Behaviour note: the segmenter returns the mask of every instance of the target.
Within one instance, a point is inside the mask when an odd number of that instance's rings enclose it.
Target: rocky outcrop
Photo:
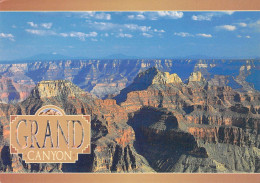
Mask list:
[[[148,86],[152,84],[166,84],[175,83],[177,84],[182,82],[182,81],[177,74],[169,74],[169,72],[163,72],[159,71],[156,67],[153,67],[143,72],[139,73],[135,79],[134,78],[134,83],[137,84],[142,85],[147,84]]]
[[[32,93],[32,97],[39,98],[46,98],[57,97],[61,96],[66,98],[70,97],[71,98],[79,97],[80,96],[85,95],[85,92],[81,89],[76,86],[69,81],[59,80],[54,80],[56,81],[50,80],[52,81],[42,81],[37,84],[36,88],[32,90],[31,95]]]
[[[206,81],[204,77],[203,77],[201,72],[199,71],[191,73],[190,77],[189,78],[188,82],[205,82]]]

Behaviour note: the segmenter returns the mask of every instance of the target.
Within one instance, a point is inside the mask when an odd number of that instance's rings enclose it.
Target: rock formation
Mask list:
[[[260,93],[254,90],[244,91],[237,91],[228,86],[218,86],[210,84],[201,71],[191,72],[187,83],[183,82],[177,74],[169,74],[153,67],[138,74],[134,80],[113,99],[100,99],[76,86],[72,82],[63,80],[43,81],[39,82],[24,101],[14,104],[0,104],[1,123],[0,138],[0,171],[11,172],[256,172],[260,173],[260,134]],[[68,114],[91,114],[91,144],[92,152],[88,155],[80,155],[78,161],[74,164],[25,164],[19,155],[9,155],[9,115],[14,114],[34,114],[42,105],[52,105],[60,107]],[[205,64],[195,67],[205,69]],[[58,69],[55,65],[51,69]],[[35,67],[40,67],[37,63]],[[73,63],[65,63],[70,65]]]
[[[7,161],[3,165],[1,171],[24,172],[62,172],[82,172],[150,172],[154,171],[149,166],[146,160],[141,156],[136,153],[133,147],[134,135],[133,129],[127,125],[127,114],[124,109],[117,105],[115,100],[110,99],[104,100],[98,99],[92,95],[83,91],[69,81],[57,80],[55,81],[42,81],[33,89],[30,96],[24,101],[15,105],[11,105],[6,109],[2,107],[5,117],[1,119],[1,124],[4,124],[3,133],[9,133],[9,124],[8,126],[9,115],[14,114],[34,114],[42,105],[55,105],[64,109],[67,114],[91,114],[92,119],[91,124],[92,135],[91,142],[92,151],[90,155],[79,155],[79,160],[74,164],[25,164],[22,160],[20,156],[9,154],[9,136],[7,135],[2,139],[1,148],[7,149],[4,157],[2,156],[3,161]]]
[[[204,172],[208,171],[213,172],[258,172],[259,146],[260,139],[259,132],[260,117],[259,112],[260,96],[259,92],[239,92],[234,90],[228,86],[212,86],[208,84],[199,72],[191,74],[187,85],[183,83],[174,84],[156,83],[149,85],[146,89],[136,90],[140,84],[134,82],[117,96],[119,103],[133,118],[131,125],[140,138],[136,140],[136,146],[145,148],[137,148],[139,153],[143,155],[149,162],[153,169],[157,171],[190,172]],[[185,143],[183,136],[188,137],[188,135],[182,135],[178,138],[178,134],[184,134],[189,133],[195,140],[189,140],[189,145],[194,144],[193,148],[181,150],[177,147],[176,143],[183,147]],[[169,115],[163,115],[163,117],[155,117],[163,112],[161,110],[171,113],[176,120],[168,121]],[[250,152],[245,161],[241,161],[238,157],[246,158],[242,154],[245,150]],[[168,148],[172,142],[175,153],[166,150],[164,146]],[[233,159],[229,159],[224,162],[220,157],[222,156],[232,156]],[[178,124],[175,130],[170,128],[173,122]],[[145,122],[153,124],[147,126]],[[221,149],[228,149],[223,153]],[[184,160],[187,164],[183,167]],[[166,141],[166,145],[160,145]],[[159,147],[155,149],[154,144]],[[149,108],[150,112],[146,112]],[[149,149],[153,149],[152,153]],[[127,95],[124,94],[127,90]],[[149,147],[149,144],[154,146]],[[165,153],[161,152],[162,149]]]

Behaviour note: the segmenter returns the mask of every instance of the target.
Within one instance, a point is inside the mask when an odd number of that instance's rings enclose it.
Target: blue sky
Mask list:
[[[161,11],[157,12],[0,12],[0,60],[6,60],[21,59],[40,54],[54,54],[64,55],[69,57],[96,58],[105,57],[109,55],[118,54],[146,58],[162,57],[166,58],[185,57],[196,55],[202,55],[214,58],[228,57],[245,58],[260,57],[260,12],[235,12],[231,11],[215,12],[192,12]]]

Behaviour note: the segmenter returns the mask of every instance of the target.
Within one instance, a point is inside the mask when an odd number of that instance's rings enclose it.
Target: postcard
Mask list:
[[[100,175],[104,177],[112,175],[144,175],[148,176],[168,174],[177,176],[212,175],[217,181],[217,176],[233,175],[248,173],[248,178],[256,177],[260,171],[260,92],[259,72],[260,68],[260,11],[131,11],[5,11],[0,12],[0,147],[0,181],[5,182],[1,177],[7,173],[15,176],[28,174],[32,176],[54,173],[58,176],[76,174]]]

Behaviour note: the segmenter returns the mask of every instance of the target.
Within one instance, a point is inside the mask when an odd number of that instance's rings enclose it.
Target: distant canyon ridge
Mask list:
[[[191,73],[194,72],[200,71],[210,85],[219,86],[231,86],[233,89],[241,91],[249,91],[260,90],[259,74],[260,64],[260,60],[253,59],[243,60],[194,60],[148,59],[127,59],[115,60],[71,60],[49,61],[41,61],[18,63],[0,64],[0,102],[5,103],[16,103],[25,100],[37,83],[43,80],[66,80],[70,81],[78,86],[82,89],[100,98],[111,98],[119,94],[121,90],[130,85],[135,77],[141,72],[147,70],[148,68],[155,67],[162,71],[172,73],[176,73],[184,83],[187,81]]]

